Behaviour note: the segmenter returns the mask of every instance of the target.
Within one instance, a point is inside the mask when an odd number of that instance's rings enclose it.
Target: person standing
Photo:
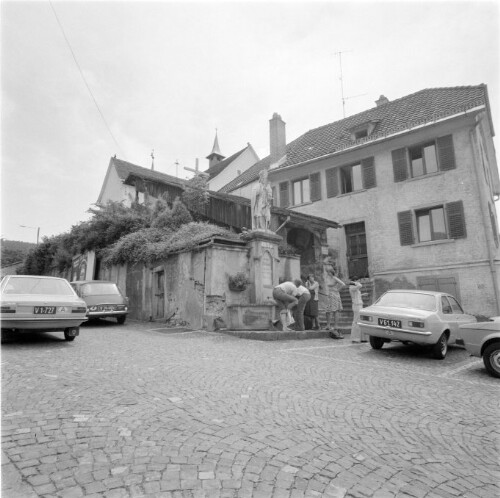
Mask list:
[[[309,291],[306,287],[302,285],[302,281],[297,281],[301,284],[297,286],[299,298],[295,313],[295,321],[296,323],[295,330],[300,331],[305,331],[304,322],[304,311],[307,304],[311,300],[311,295]]]
[[[326,284],[328,288],[328,299],[325,306],[327,323],[326,326],[326,330],[331,331],[331,337],[335,339],[343,339],[344,337],[342,333],[337,328],[337,320],[338,312],[343,310],[342,302],[339,291],[345,286],[345,283],[337,277],[333,268],[329,268],[326,272]],[[332,318],[333,320],[333,330],[332,327]]]
[[[349,291],[351,296],[352,304],[353,316],[353,320],[351,328],[351,341],[355,343],[366,342],[362,334],[358,323],[360,315],[360,311],[363,307],[363,304],[361,291],[362,285],[359,281],[358,277],[351,277],[349,285]]]
[[[288,327],[288,319],[287,321],[288,311],[299,304],[297,297],[299,294],[297,286],[303,283],[299,280],[295,280],[294,282],[286,281],[273,288],[273,298],[278,305],[281,323],[282,323],[282,331],[291,331]]]
[[[311,317],[313,323],[312,327],[314,331],[320,329],[319,324],[318,316],[319,314],[318,308],[319,300],[319,282],[315,281],[314,275],[310,274],[308,276],[305,284],[309,291],[311,295],[310,301],[308,303],[307,315]]]

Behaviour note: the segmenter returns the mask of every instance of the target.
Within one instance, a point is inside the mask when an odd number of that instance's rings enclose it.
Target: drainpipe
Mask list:
[[[476,124],[470,129],[469,134],[473,152],[473,161],[477,187],[478,191],[478,197],[480,200],[480,205],[487,242],[488,252],[488,259],[495,297],[496,303],[496,314],[500,316],[500,291],[498,286],[497,271],[494,262],[494,254],[492,248],[495,244],[491,231],[488,227],[491,225],[491,221],[485,205],[485,196],[480,195],[482,194],[480,187],[480,175],[477,158],[479,153],[476,149],[474,138],[474,134],[480,123],[476,120]]]

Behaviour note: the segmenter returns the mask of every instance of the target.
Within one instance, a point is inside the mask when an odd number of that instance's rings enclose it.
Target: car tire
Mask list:
[[[125,323],[126,319],[126,315],[124,316],[120,316],[115,319],[117,319],[117,323],[121,325],[123,325]]]
[[[382,338],[374,336],[369,336],[369,341],[370,345],[373,349],[377,350],[382,348],[385,342],[386,341]]]
[[[500,342],[494,342],[486,347],[483,353],[483,361],[486,369],[492,376],[500,378]]]
[[[432,357],[436,359],[440,359],[441,360],[445,358],[448,351],[448,337],[446,333],[443,333],[440,337],[437,343],[433,346],[432,351]]]

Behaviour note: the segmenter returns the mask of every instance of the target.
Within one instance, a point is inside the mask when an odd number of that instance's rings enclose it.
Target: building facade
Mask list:
[[[427,89],[391,102],[383,96],[377,102],[377,107],[308,132],[280,149],[286,151],[279,159],[267,157],[252,168],[268,167],[276,204],[305,213],[334,219],[342,225],[342,230],[328,230],[329,251],[336,255],[343,276],[368,277],[374,281],[376,296],[390,288],[416,288],[448,291],[459,298],[468,312],[492,316],[500,314],[500,254],[495,202],[500,194],[500,184],[493,140],[494,133],[486,85],[479,86]],[[250,170],[243,181],[237,178],[221,190],[242,193],[255,181]]]

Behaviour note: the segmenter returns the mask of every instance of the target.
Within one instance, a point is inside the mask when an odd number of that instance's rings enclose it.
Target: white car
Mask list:
[[[472,315],[466,314],[454,296],[440,292],[417,290],[390,290],[384,294],[372,305],[360,311],[360,318],[358,323],[363,333],[369,336],[370,345],[375,349],[381,349],[385,342],[397,341],[422,345],[431,346],[433,358],[444,359],[448,350],[448,344],[455,344],[459,336],[459,326],[466,323],[475,322],[476,318]]]
[[[87,320],[87,307],[85,301],[79,298],[67,280],[55,277],[40,276],[10,275],[3,278],[0,285],[0,296],[1,310],[0,315],[2,332],[7,331],[21,332],[25,331],[34,332],[43,332],[62,331],[67,341],[73,341],[79,334],[79,327],[81,323]]]
[[[489,319],[488,321],[475,323],[466,324],[460,326],[460,342],[472,356],[482,357],[486,370],[493,376],[500,378],[500,317],[497,316]]]

